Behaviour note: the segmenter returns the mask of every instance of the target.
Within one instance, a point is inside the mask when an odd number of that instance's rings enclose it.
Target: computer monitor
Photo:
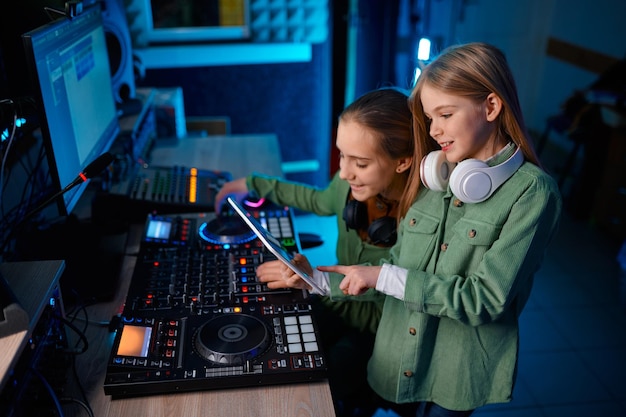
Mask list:
[[[137,20],[137,26],[141,25],[148,42],[152,44],[239,41],[249,39],[251,35],[250,18],[250,0],[191,0],[183,2],[174,2],[166,0],[141,0],[136,3],[141,11]]]
[[[109,150],[120,130],[112,86],[108,54],[100,7],[94,5],[75,17],[62,17],[22,35],[28,69],[35,89],[35,99],[39,100],[40,125],[54,191],[61,191],[76,178],[90,162]],[[60,215],[70,214],[87,186],[88,180],[64,193],[58,202]]]

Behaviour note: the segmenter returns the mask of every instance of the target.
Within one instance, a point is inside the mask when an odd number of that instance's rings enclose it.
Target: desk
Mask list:
[[[276,134],[252,134],[250,135],[222,135],[183,138],[174,142],[166,142],[157,140],[155,147],[152,151],[150,160],[153,164],[166,166],[177,165],[190,166],[210,170],[226,171],[231,173],[234,179],[244,177],[255,171],[272,176],[282,176],[280,148]]]

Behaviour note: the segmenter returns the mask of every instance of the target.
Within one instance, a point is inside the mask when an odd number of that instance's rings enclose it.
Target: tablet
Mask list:
[[[236,201],[232,197],[228,197],[227,201],[232,206],[235,211],[262,242],[266,248],[291,269],[317,292],[323,295],[324,291],[318,284],[317,285],[309,274],[293,263],[293,254],[285,250],[281,243],[268,231],[246,210]]]

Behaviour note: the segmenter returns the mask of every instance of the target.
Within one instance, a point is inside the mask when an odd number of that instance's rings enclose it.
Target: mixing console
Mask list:
[[[116,332],[104,386],[106,394],[120,397],[172,392],[312,381],[326,378],[325,360],[318,342],[318,329],[305,290],[271,290],[256,278],[255,268],[264,261],[275,259],[237,215],[231,212],[148,216],[136,264],[119,327]],[[291,210],[266,203],[249,210],[290,251],[299,250]]]
[[[232,179],[232,175],[228,172],[205,170],[193,167],[175,166],[151,166],[136,166],[134,170],[127,178],[112,185],[108,193],[102,193],[97,196],[97,202],[92,209],[96,211],[94,217],[110,218],[113,212],[117,212],[119,216],[135,221],[142,221],[148,213],[194,213],[214,210],[214,203],[216,194],[224,184]]]

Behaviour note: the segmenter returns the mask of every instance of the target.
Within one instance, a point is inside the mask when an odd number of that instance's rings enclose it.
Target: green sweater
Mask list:
[[[328,216],[335,215],[337,219],[338,240],[336,246],[336,253],[338,264],[349,265],[367,263],[377,264],[379,260],[389,256],[389,248],[379,247],[362,241],[357,232],[347,228],[342,214],[346,203],[350,185],[339,177],[337,172],[327,187],[323,189],[300,183],[292,182],[276,177],[271,177],[259,174],[253,174],[247,177],[247,185],[249,190],[277,204],[285,205],[322,216]],[[361,330],[368,330],[375,334],[382,311],[383,295],[374,291],[372,297],[364,298],[356,298],[357,302],[331,302],[328,297],[323,297],[323,304],[341,316],[350,325]]]
[[[368,365],[368,380],[371,386],[382,398],[397,403],[432,401],[450,410],[471,410],[487,403],[510,402],[515,381],[518,357],[519,316],[530,295],[534,273],[539,269],[547,246],[557,228],[562,202],[558,188],[553,179],[533,164],[527,162],[486,201],[476,204],[462,204],[449,192],[423,190],[400,224],[397,244],[391,249],[389,259],[381,261],[409,269],[403,301],[390,296],[386,298],[372,356]],[[332,297],[342,297],[337,287],[341,275],[331,274]],[[494,163],[498,163],[509,157],[510,153],[501,155]]]

